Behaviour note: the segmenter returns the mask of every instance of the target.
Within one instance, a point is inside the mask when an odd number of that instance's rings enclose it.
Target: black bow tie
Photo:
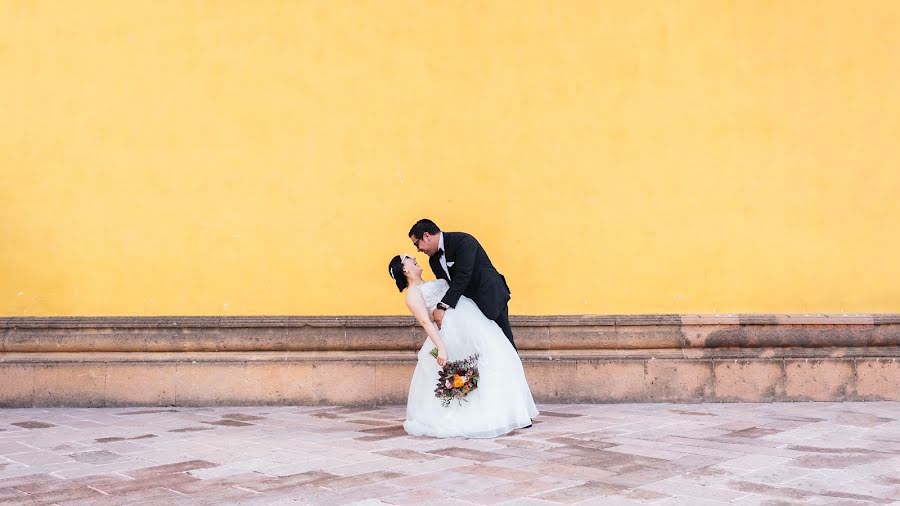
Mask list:
[[[444,254],[444,250],[439,248],[436,253],[436,256],[439,260]]]

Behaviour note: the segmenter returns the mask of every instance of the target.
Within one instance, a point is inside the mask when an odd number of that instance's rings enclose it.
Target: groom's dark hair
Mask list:
[[[408,236],[413,236],[420,240],[426,232],[432,235],[440,233],[439,227],[432,221],[428,219],[421,219],[414,224],[409,231]]]

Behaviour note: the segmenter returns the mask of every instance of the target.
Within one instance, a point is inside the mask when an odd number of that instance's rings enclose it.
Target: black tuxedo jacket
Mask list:
[[[488,319],[495,320],[506,307],[510,297],[510,291],[503,275],[495,269],[484,249],[474,237],[466,233],[458,232],[444,232],[444,253],[450,274],[449,281],[440,263],[439,252],[430,258],[429,263],[436,278],[447,280],[450,286],[442,301],[450,307],[455,307],[463,294],[474,301]]]

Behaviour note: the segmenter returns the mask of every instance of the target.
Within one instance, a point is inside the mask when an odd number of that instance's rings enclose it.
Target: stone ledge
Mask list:
[[[404,403],[415,362],[409,358],[400,360],[308,361],[299,360],[261,361],[90,362],[0,363],[0,374],[4,379],[4,388],[0,389],[0,407],[44,406],[122,406],[311,404],[371,405]],[[533,394],[538,402],[762,402],[795,401],[900,400],[900,358],[752,359],[748,360],[674,359],[621,360],[605,358],[575,360],[525,360],[525,368]]]
[[[170,327],[197,328],[336,327],[402,327],[415,326],[415,320],[409,316],[376,316],[354,315],[316,316],[257,316],[92,316],[0,317],[0,328],[166,328]],[[684,324],[718,325],[723,324],[757,325],[784,324],[816,324],[823,325],[846,324],[900,324],[900,313],[852,314],[769,314],[750,313],[746,314],[665,314],[591,315],[548,315],[544,316],[510,315],[511,323],[516,326],[649,325]]]
[[[356,362],[413,363],[417,360],[415,351],[301,352],[257,351],[253,352],[141,352],[127,353],[105,352],[15,353],[0,354],[0,366],[7,364],[94,363],[232,363],[259,362]],[[805,359],[900,358],[900,349],[840,348],[824,348],[798,349],[783,348],[754,350],[734,349],[716,349],[690,353],[667,349],[623,350],[554,350],[549,352],[529,350],[518,353],[523,363],[542,362],[616,360],[694,360]]]
[[[38,353],[43,352],[102,352],[357,351],[415,351],[422,344],[423,332],[410,317],[375,316],[305,317],[261,317],[98,317],[0,318],[0,352]],[[512,323],[520,350],[577,350],[586,349],[631,350],[660,349],[687,350],[721,348],[763,348],[900,347],[900,315],[883,315],[659,315],[513,316]]]
[[[144,317],[0,318],[0,406],[230,405],[253,404],[333,404],[366,405],[403,402],[424,334],[409,317]],[[512,321],[524,366],[536,398],[542,402],[756,402],[813,400],[900,400],[900,318],[893,315],[611,315],[583,316],[512,317]]]

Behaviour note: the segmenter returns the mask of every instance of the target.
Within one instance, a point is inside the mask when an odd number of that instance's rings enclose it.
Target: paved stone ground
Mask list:
[[[0,502],[4,504],[328,504],[640,504],[900,504],[900,403],[873,403],[543,405],[533,427],[494,440],[432,439],[406,436],[401,426],[405,408],[275,407],[47,409],[0,409]]]

